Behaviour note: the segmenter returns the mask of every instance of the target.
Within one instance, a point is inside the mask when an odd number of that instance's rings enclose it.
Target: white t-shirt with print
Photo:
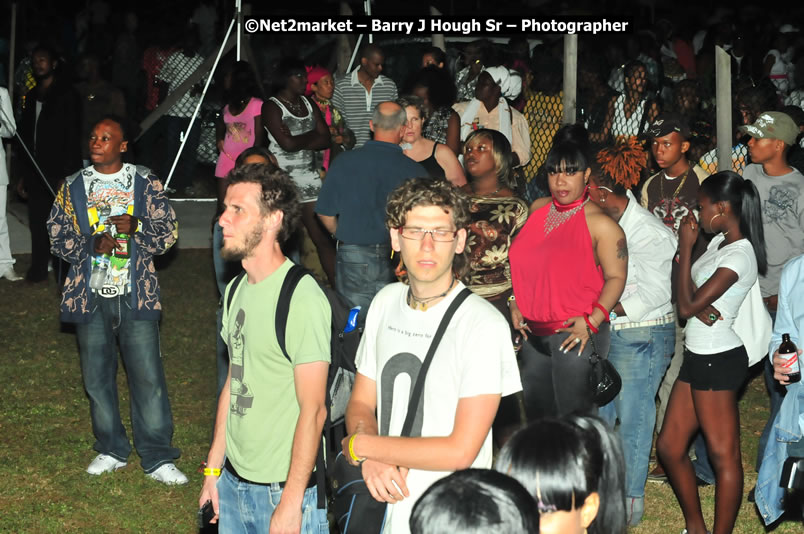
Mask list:
[[[411,435],[431,437],[448,436],[452,432],[459,399],[487,394],[513,394],[522,388],[508,324],[498,310],[479,296],[472,294],[462,304],[454,315],[434,356],[428,372],[419,409],[423,416],[416,418]],[[397,283],[384,287],[373,299],[367,316],[365,329],[356,358],[358,372],[376,382],[379,435],[399,436],[407,413],[410,391],[436,331],[447,308],[465,286],[461,283],[442,301],[423,312],[411,309],[407,303],[408,285]],[[399,503],[390,505],[384,533],[404,534],[409,532],[409,516],[415,502],[432,483],[450,474],[446,471],[429,471],[410,469],[406,482],[411,495]],[[492,464],[492,443],[490,430],[472,466],[478,468],[490,468]]]
[[[125,214],[134,201],[134,185],[136,170],[134,165],[125,163],[118,172],[110,174],[98,173],[92,165],[81,171],[87,198],[87,209],[96,210],[98,221],[100,225],[92,231],[101,230],[115,236],[117,231],[114,225],[107,222],[109,217]],[[129,269],[130,259],[113,258],[107,269],[106,281],[104,286],[114,286],[120,291],[124,291],[127,285],[130,290],[130,281]]]
[[[693,353],[702,354],[715,354],[744,345],[732,327],[740,306],[757,279],[758,271],[755,254],[751,243],[745,238],[738,240],[719,249],[718,247],[725,239],[724,234],[718,234],[711,241],[703,255],[692,265],[691,273],[694,284],[699,288],[720,268],[730,269],[738,275],[738,280],[711,305],[720,312],[722,320],[715,321],[713,326],[707,326],[695,316],[688,321],[685,331],[685,347]]]

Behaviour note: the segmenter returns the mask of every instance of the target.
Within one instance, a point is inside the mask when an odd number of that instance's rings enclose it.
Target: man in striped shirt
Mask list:
[[[398,97],[397,87],[393,80],[381,74],[383,69],[384,55],[381,49],[376,44],[369,44],[362,50],[360,66],[349,74],[338,80],[335,87],[332,103],[343,114],[348,128],[354,133],[356,141],[354,148],[360,148],[370,137],[370,129],[369,124],[374,110],[378,103],[388,101],[395,101]]]

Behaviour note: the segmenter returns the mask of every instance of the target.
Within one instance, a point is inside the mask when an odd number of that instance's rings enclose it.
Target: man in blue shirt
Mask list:
[[[370,125],[375,138],[358,149],[341,154],[331,165],[317,200],[316,212],[324,225],[337,239],[335,288],[355,306],[361,306],[361,318],[365,318],[365,314],[374,295],[383,287],[396,279],[391,261],[389,237],[385,224],[385,208],[388,195],[406,179],[427,176],[425,168],[403,154],[400,145],[407,120],[405,110],[396,103],[388,101],[378,104],[374,111]]]

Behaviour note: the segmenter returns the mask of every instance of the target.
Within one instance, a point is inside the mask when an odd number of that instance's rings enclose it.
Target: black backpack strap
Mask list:
[[[279,295],[275,313],[275,330],[276,336],[280,349],[287,360],[292,363],[291,359],[287,351],[285,338],[286,332],[286,328],[292,296],[300,280],[309,273],[305,268],[294,264],[290,269],[286,275]]]
[[[454,299],[445,313],[434,336],[420,370],[410,398],[407,414],[403,426],[401,434],[402,437],[408,437],[412,429],[418,407],[423,391],[425,379],[427,372],[440,342],[453,316],[459,307],[471,293],[470,288],[464,288]]]
[[[227,296],[226,297],[226,304],[224,310],[224,315],[227,314],[233,300],[235,294],[242,280],[246,274],[245,270],[242,270],[234,279],[233,283],[230,284]]]

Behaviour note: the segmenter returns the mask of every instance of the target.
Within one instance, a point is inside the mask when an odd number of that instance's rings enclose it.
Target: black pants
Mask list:
[[[592,351],[592,343],[588,342],[582,353],[579,357],[577,347],[565,354],[559,350],[559,346],[570,334],[563,332],[547,336],[530,336],[523,344],[520,355],[520,371],[523,387],[526,414],[529,421],[548,416],[562,416],[574,413],[597,413],[597,408],[592,399],[592,390],[589,385],[589,377],[591,366],[588,358]],[[610,342],[609,323],[603,323],[598,334],[593,334],[599,355],[603,358],[607,358]]]
[[[48,265],[51,260],[50,245],[46,224],[54,199],[49,192],[41,191],[33,192],[29,191],[28,208],[29,227],[31,234],[31,266],[26,277],[31,281],[41,281],[46,279]]]

